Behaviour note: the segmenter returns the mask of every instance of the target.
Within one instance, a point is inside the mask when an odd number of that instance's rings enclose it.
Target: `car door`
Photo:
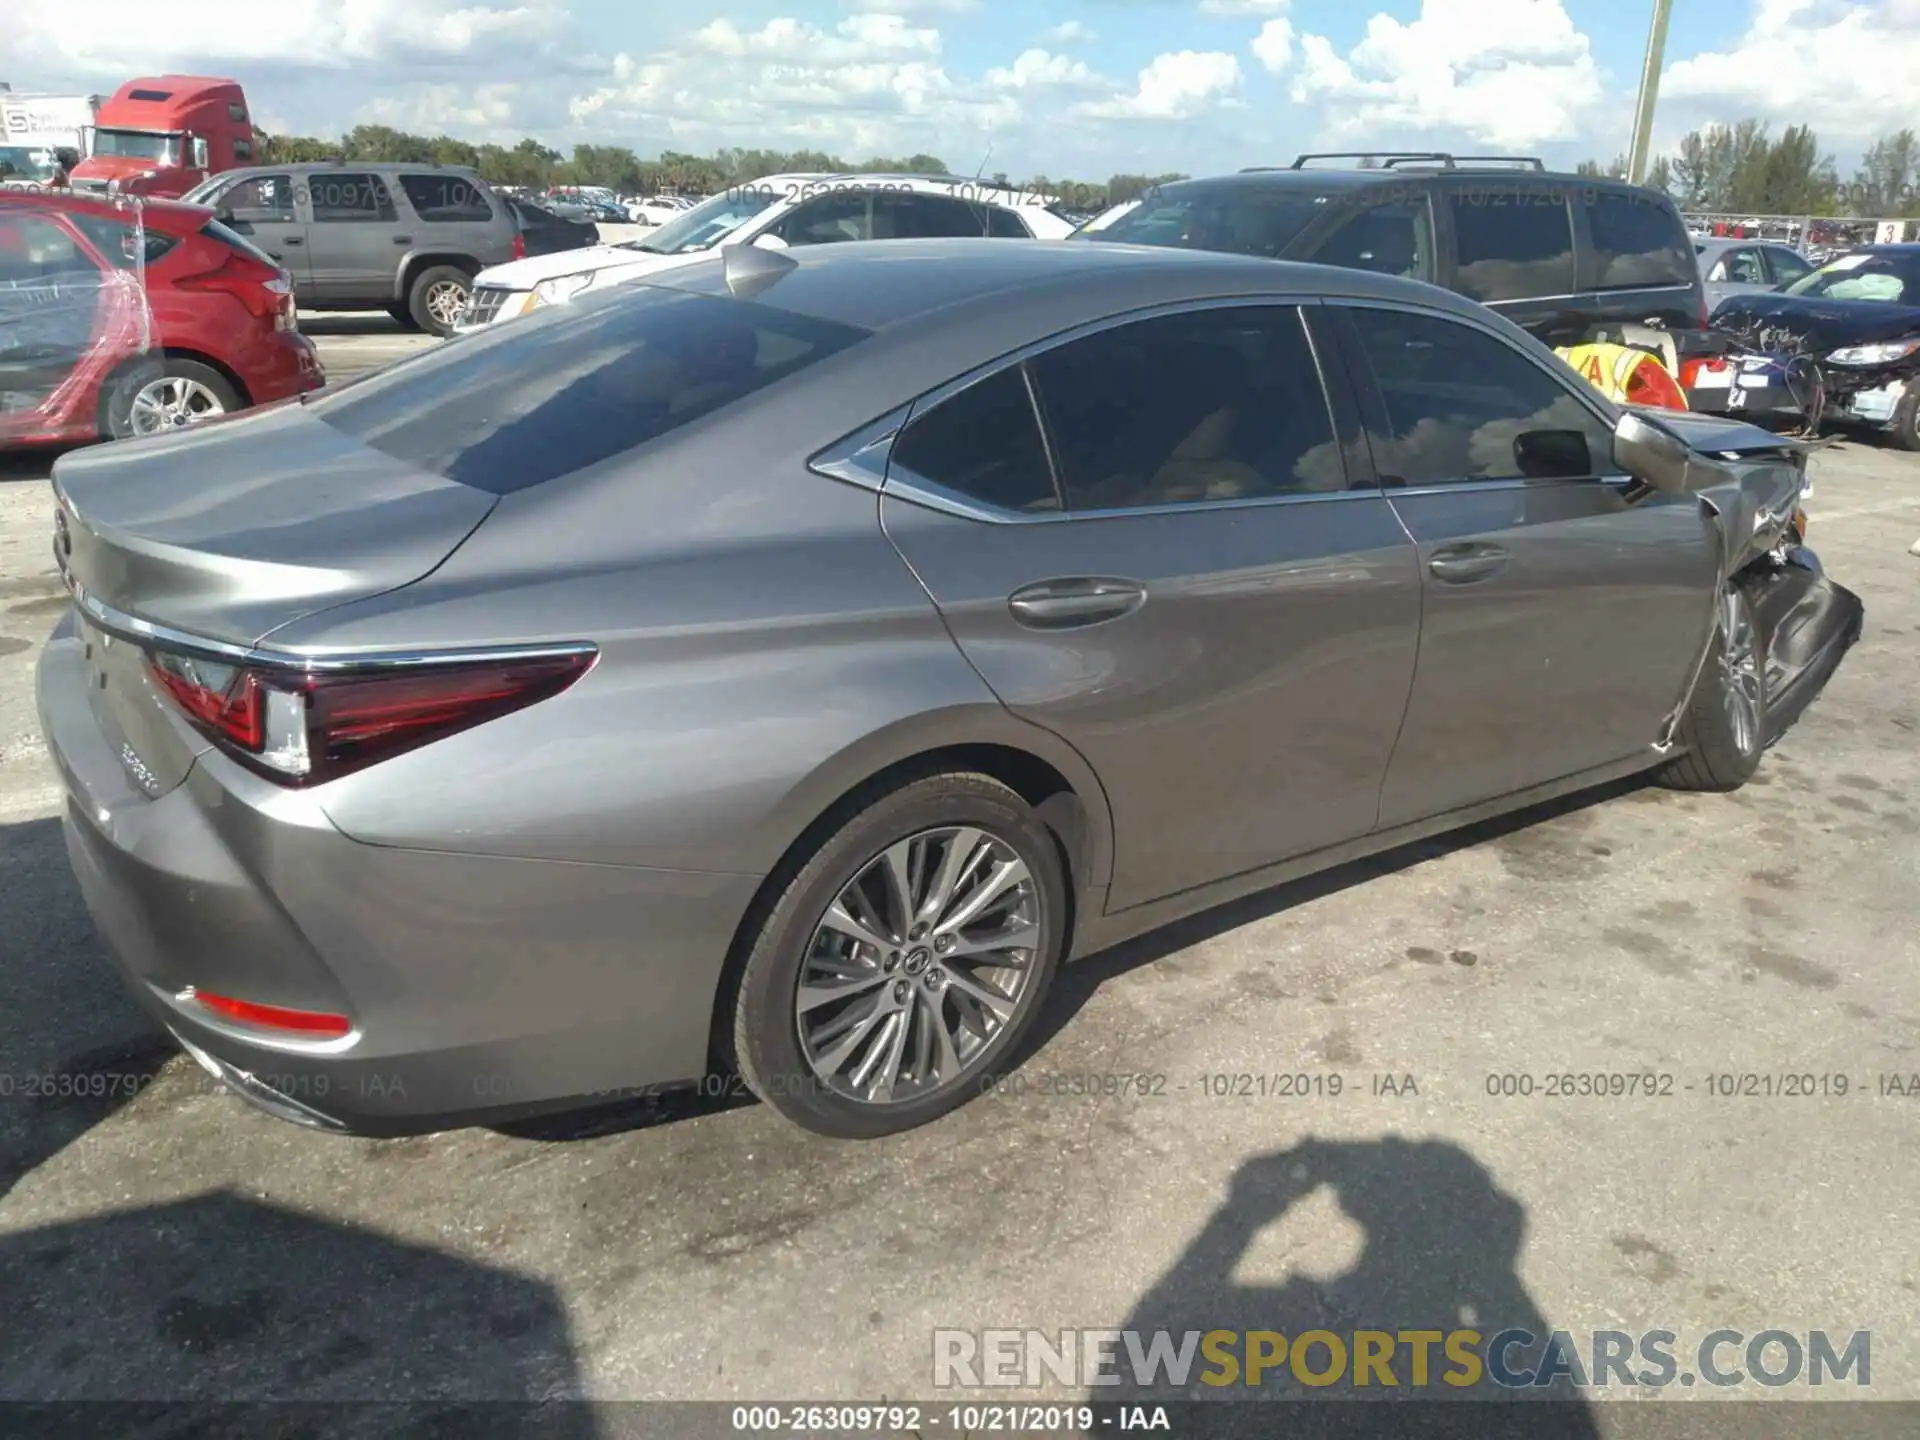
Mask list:
[[[1578,292],[1572,220],[1565,188],[1494,179],[1459,179],[1446,186],[1451,288],[1494,309],[1552,346],[1575,344],[1585,339],[1589,322],[1582,313],[1598,306],[1597,297]]]
[[[1402,732],[1382,789],[1381,825],[1406,823],[1606,765],[1647,749],[1682,696],[1706,640],[1719,563],[1696,497],[1647,495],[1612,464],[1611,420],[1575,374],[1550,356],[1459,318],[1352,302],[1333,308],[1361,387],[1370,451],[1389,501],[1417,545],[1424,604],[1418,663]]]
[[[918,403],[891,451],[880,507],[886,531],[936,601],[962,651],[1010,710],[1072,743],[1098,773],[1114,816],[1115,850],[1109,909],[1137,905],[1361,835],[1375,826],[1379,792],[1410,683],[1418,628],[1419,584],[1411,544],[1375,485],[1351,486],[1343,452],[1359,440],[1350,394],[1335,386],[1336,422],[1300,306],[1270,303],[1187,307],[1077,333]]]
[[[208,198],[226,224],[244,236],[292,275],[297,302],[305,304],[315,299],[308,227],[296,208],[294,183],[289,173],[253,175],[237,180]]]
[[[364,306],[393,300],[400,258],[418,238],[404,231],[392,196],[382,178],[372,172],[343,170],[318,170],[307,175],[305,185],[309,208],[309,245],[316,302]]]
[[[106,266],[92,255],[66,217],[21,205],[0,209],[0,437],[40,434],[43,426],[59,426],[69,420],[72,402],[88,393],[75,379],[89,370],[103,371],[125,358],[129,339],[137,341],[145,327],[138,312],[143,303],[137,287],[113,286]]]

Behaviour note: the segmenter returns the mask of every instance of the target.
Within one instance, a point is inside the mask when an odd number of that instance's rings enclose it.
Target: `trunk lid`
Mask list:
[[[54,466],[56,556],[67,579],[86,597],[76,621],[85,647],[93,712],[132,778],[150,795],[160,795],[183,780],[196,755],[209,748],[147,672],[142,646],[111,634],[92,610],[98,606],[220,646],[249,648],[275,629],[321,609],[402,587],[432,571],[468,537],[497,503],[494,496],[404,464],[363,445],[292,404],[150,440],[120,441],[62,457]]]

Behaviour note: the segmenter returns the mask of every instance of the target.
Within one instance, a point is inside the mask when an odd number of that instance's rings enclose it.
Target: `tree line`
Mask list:
[[[940,157],[922,153],[901,157],[874,156],[853,163],[825,152],[727,148],[706,157],[669,151],[649,160],[622,146],[574,145],[570,157],[529,137],[512,146],[473,143],[444,135],[424,137],[381,125],[360,125],[336,139],[302,136],[256,136],[260,164],[281,164],[336,159],[471,167],[490,183],[542,189],[558,186],[602,186],[622,195],[713,194],[772,175],[787,173],[901,173],[940,176],[954,174]],[[978,177],[1002,184],[1021,184],[1035,192],[1057,196],[1070,204],[1095,208],[1129,199],[1154,186],[1186,176],[1117,174],[1100,183],[1037,176],[1014,182],[1004,171]]]
[[[1732,124],[1707,126],[1684,136],[1673,153],[1652,161],[1644,184],[1669,192],[1685,211],[1747,215],[1835,216],[1865,219],[1920,218],[1920,139],[1910,127],[1882,137],[1866,150],[1851,179],[1843,179],[1834,156],[1823,151],[1812,128],[1791,125],[1774,138],[1763,121],[1747,119]],[[1627,159],[1622,154],[1606,165],[1588,159],[1577,167],[1583,176],[1625,176]]]

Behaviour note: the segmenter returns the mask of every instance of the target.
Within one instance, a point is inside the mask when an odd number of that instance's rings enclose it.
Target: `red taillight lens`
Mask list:
[[[213,271],[179,278],[173,282],[176,288],[192,292],[215,292],[227,294],[240,301],[250,314],[259,319],[277,322],[287,297],[279,288],[278,276],[263,276],[255,272],[256,267],[243,261],[239,264],[228,263]]]
[[[258,772],[289,786],[321,783],[509,713],[564,691],[592,667],[597,654],[585,648],[481,660],[457,659],[324,673],[280,666],[236,667],[157,650],[148,653],[149,671],[200,731]]]
[[[352,1028],[349,1017],[325,1012],[314,1012],[251,1002],[191,989],[186,997],[221,1018],[260,1028],[286,1031],[311,1039],[339,1038],[349,1034]]]
[[[527,252],[524,234],[516,232],[511,249],[512,258],[516,260],[526,258]]]

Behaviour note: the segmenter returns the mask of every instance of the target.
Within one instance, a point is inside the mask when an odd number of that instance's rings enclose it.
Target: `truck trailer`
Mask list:
[[[75,167],[88,152],[102,97],[97,95],[46,95],[0,90],[0,184],[46,186]]]

